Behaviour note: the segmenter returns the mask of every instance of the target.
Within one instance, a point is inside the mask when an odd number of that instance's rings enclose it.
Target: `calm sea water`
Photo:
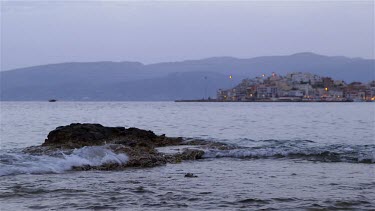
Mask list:
[[[372,210],[375,206],[375,104],[371,103],[184,103],[162,102],[61,102],[54,103],[35,102],[1,102],[0,197],[0,210],[47,209],[45,210],[79,209],[160,210],[176,209],[189,210],[216,209],[229,210],[285,209],[308,210],[331,210],[335,209]],[[247,148],[222,152],[216,151],[208,151],[202,160],[145,169],[130,169],[123,171],[69,171],[73,165],[89,163],[101,163],[100,156],[91,156],[95,153],[110,155],[104,148],[98,151],[79,150],[73,155],[64,159],[45,156],[29,156],[21,153],[22,148],[43,143],[48,132],[61,125],[66,125],[74,122],[99,123],[108,126],[137,127],[152,130],[156,133],[189,138],[200,138],[242,146]],[[185,178],[184,174],[190,172],[196,174],[198,178]],[[123,158],[113,155],[111,159],[119,161]]]

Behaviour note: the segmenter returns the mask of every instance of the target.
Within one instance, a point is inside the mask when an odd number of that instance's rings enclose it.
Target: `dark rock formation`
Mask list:
[[[195,178],[199,176],[197,176],[192,173],[187,173],[186,172],[185,177],[191,178]]]
[[[61,126],[50,132],[42,146],[56,147],[61,148],[78,148],[86,146],[90,146],[108,144],[108,143],[119,144],[132,147],[156,147],[172,145],[177,145],[182,142],[182,138],[168,138],[164,135],[158,136],[151,131],[134,128],[125,129],[124,127],[106,127],[99,124],[85,124],[76,123],[66,126]]]
[[[41,146],[36,146],[27,148],[23,151],[31,154],[57,156],[60,155],[62,150],[66,154],[72,153],[73,149],[89,146],[95,146],[106,145],[112,151],[117,154],[124,153],[129,157],[129,161],[125,164],[112,163],[104,164],[100,166],[77,166],[72,169],[79,170],[87,170],[91,169],[106,170],[122,169],[128,167],[151,167],[161,165],[168,163],[177,163],[186,160],[194,160],[202,158],[204,151],[199,149],[184,149],[180,152],[173,154],[165,154],[156,150],[156,147],[161,147],[181,145],[192,145],[205,147],[209,146],[211,142],[195,140],[186,141],[181,138],[173,138],[155,134],[151,131],[144,130],[136,128],[112,127],[106,127],[99,124],[85,124],[76,123],[65,126],[61,126],[50,132],[45,141]],[[226,145],[221,144],[211,144],[215,148],[221,148]]]

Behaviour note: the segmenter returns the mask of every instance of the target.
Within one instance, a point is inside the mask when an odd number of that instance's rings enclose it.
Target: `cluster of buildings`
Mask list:
[[[217,93],[217,101],[310,101],[314,102],[327,101],[341,102],[350,101],[375,101],[375,80],[367,84],[359,82],[353,82],[348,84],[341,80],[334,80],[329,77],[322,77],[310,73],[300,72],[296,72],[292,73],[289,73],[285,76],[281,76],[274,73],[268,77],[264,74],[258,77],[250,79],[245,79],[238,85],[230,89],[224,90],[220,89]]]

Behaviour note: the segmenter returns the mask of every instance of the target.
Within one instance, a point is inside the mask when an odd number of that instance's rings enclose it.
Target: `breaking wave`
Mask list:
[[[0,176],[23,174],[34,174],[57,173],[61,173],[65,171],[73,169],[73,167],[86,166],[99,166],[110,163],[126,164],[128,160],[128,156],[124,154],[116,154],[110,150],[107,146],[91,146],[73,150],[72,154],[65,154],[61,152],[61,156],[57,157],[47,156],[48,155],[36,156],[18,152],[2,153],[0,155]]]
[[[298,159],[323,162],[338,162],[361,163],[375,163],[375,145],[317,145],[315,142],[307,140],[263,140],[259,141],[245,140],[247,142],[256,142],[256,146],[236,147],[226,150],[205,148],[203,158],[225,158],[223,157],[246,159]],[[105,164],[118,164],[122,165],[127,163],[129,159],[126,154],[117,154],[112,151],[109,144],[102,146],[89,146],[73,150],[69,153],[60,152],[53,156],[41,155],[32,155],[20,152],[0,152],[0,176],[24,174],[34,174],[61,173],[79,167],[91,166],[92,167],[101,166]]]
[[[206,150],[204,156],[206,158],[219,158],[223,157],[242,158],[252,158],[256,159],[267,158],[286,158],[307,160],[325,162],[339,162],[362,163],[375,163],[375,145],[335,145],[317,146],[312,144],[315,142],[309,141],[290,141],[270,140],[266,140],[262,143],[269,143],[264,145],[254,147],[250,147],[227,150]]]

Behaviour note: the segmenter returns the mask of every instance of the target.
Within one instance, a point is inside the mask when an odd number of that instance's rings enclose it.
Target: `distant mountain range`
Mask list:
[[[49,99],[68,100],[104,101],[117,100],[147,101],[189,99],[198,99],[216,96],[216,91],[220,88],[231,88],[245,78],[274,73],[284,75],[289,72],[308,72],[323,76],[327,76],[349,82],[355,81],[368,82],[375,79],[375,60],[369,59],[324,56],[311,53],[298,53],[293,55],[283,56],[268,56],[245,59],[241,59],[230,57],[217,57],[205,59],[176,62],[160,63],[147,65],[137,62],[80,62],[55,64],[36,66],[5,71],[0,72],[1,86],[1,100],[5,101],[34,100],[40,100],[45,101]],[[230,74],[233,78],[229,79]]]

